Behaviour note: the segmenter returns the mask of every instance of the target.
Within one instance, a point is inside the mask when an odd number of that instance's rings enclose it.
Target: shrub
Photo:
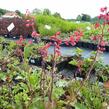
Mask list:
[[[0,34],[3,35],[8,34],[9,33],[7,29],[8,26],[13,22],[15,26],[15,27],[11,32],[10,34],[14,36],[19,35],[23,35],[27,36],[27,35],[32,33],[32,28],[28,28],[25,26],[26,24],[25,20],[20,18],[3,18],[1,19],[0,20]]]
[[[76,30],[81,28],[84,29],[90,24],[86,23],[82,23],[78,24],[75,22],[70,22],[59,18],[53,17],[55,16],[42,15],[38,15],[36,18],[36,19],[38,30],[42,36],[50,35],[54,35],[53,34],[57,32],[55,31],[61,31],[63,33],[72,32]],[[51,30],[47,30],[44,26],[46,25],[50,25],[51,26]]]

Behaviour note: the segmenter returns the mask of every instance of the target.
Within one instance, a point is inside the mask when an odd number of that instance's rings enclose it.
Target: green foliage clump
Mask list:
[[[59,18],[49,15],[37,15],[36,19],[38,30],[41,35],[42,36],[46,36],[55,34],[57,31],[61,31],[63,33],[72,32],[78,29],[84,29],[90,24],[88,23],[79,23],[79,24],[75,22],[71,21],[73,22],[70,21],[70,22],[63,19]],[[47,29],[46,30],[45,25],[47,25],[51,26],[51,29]]]

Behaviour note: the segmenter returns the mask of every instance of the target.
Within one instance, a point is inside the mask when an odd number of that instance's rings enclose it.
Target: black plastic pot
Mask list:
[[[93,43],[89,43],[88,48],[92,50],[93,50],[94,46]]]
[[[37,66],[41,66],[41,63],[42,59],[40,58],[30,58],[29,60],[29,64],[36,65]]]
[[[93,50],[97,50],[97,44],[93,44]]]
[[[83,48],[88,48],[89,43],[88,42],[84,42],[83,44]]]
[[[82,47],[83,42],[79,41],[76,45],[78,47]]]
[[[106,50],[104,51],[109,52],[109,46],[105,46],[105,47]]]

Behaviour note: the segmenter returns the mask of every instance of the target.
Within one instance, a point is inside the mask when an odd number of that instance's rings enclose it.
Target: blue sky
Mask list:
[[[2,8],[10,10],[19,10],[24,13],[26,9],[29,9],[31,11],[35,8],[43,9],[46,8],[50,9],[52,13],[57,12],[59,12],[63,18],[76,18],[78,14],[85,13],[85,14],[89,14],[93,17],[97,15],[99,15],[100,11],[99,12],[100,7],[102,7],[107,6],[107,8],[109,4],[109,0],[0,0],[0,8]]]

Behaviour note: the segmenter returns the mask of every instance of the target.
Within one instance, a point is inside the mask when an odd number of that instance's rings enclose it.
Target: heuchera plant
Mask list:
[[[27,28],[32,27],[33,32],[32,32],[31,36],[34,38],[36,38],[40,36],[41,35],[37,33],[35,27],[35,20],[33,16],[31,16],[29,10],[27,8],[26,12],[25,16],[26,14],[26,17],[30,17],[32,19],[27,19],[26,22],[26,27],[29,27]]]
[[[97,36],[93,36],[90,38],[94,41],[97,41],[98,43],[98,50],[102,52],[105,51],[105,46],[109,44],[107,43],[109,42],[105,41],[104,36],[105,38],[104,33],[105,30],[107,25],[108,27],[109,23],[109,12],[107,7],[102,8],[100,9],[101,13],[98,17],[98,19],[102,21],[102,23],[96,22],[95,25],[95,29],[101,29],[101,34],[100,32]],[[108,31],[109,29],[107,29],[107,33]]]
[[[90,38],[94,41],[97,41],[98,45],[97,43],[97,51],[95,56],[93,60],[93,62],[91,66],[87,72],[88,72],[86,76],[86,80],[89,79],[90,74],[97,60],[99,53],[103,53],[101,52],[105,51],[105,46],[108,45],[108,42],[106,41],[105,40],[104,32],[106,28],[107,25],[108,27],[109,23],[109,14],[108,9],[109,8],[105,7],[100,9],[101,13],[98,17],[99,20],[102,20],[102,23],[96,22],[95,25],[95,29],[97,29],[101,30],[99,34],[95,36],[93,36]],[[108,28],[107,31],[108,33]]]
[[[42,66],[46,66],[43,64],[45,64],[45,60],[48,56],[48,50],[50,46],[53,46],[54,48],[54,52],[53,50],[54,54],[52,55],[51,62],[52,60],[51,75],[51,80],[50,84],[51,83],[49,91],[49,93],[48,97],[50,102],[53,103],[53,100],[52,95],[53,91],[54,77],[56,70],[57,59],[58,59],[60,55],[61,57],[61,53],[60,49],[61,49],[60,45],[63,43],[65,43],[67,45],[72,44],[70,45],[75,46],[76,44],[80,39],[83,35],[82,31],[75,31],[73,35],[72,35],[67,39],[63,41],[57,37],[62,33],[60,32],[58,32],[54,34],[54,35],[50,37],[50,40],[54,41],[53,42],[48,43],[44,46],[39,49],[40,53],[42,57],[43,62],[41,63],[43,63]],[[41,82],[43,85],[40,85],[44,87],[42,88],[43,96],[43,100],[44,98],[44,94],[45,96],[44,92],[45,82],[43,80],[45,79],[46,75],[45,70],[43,70],[42,74],[43,76]],[[44,68],[46,67],[41,67]]]
[[[78,94],[85,85],[89,82],[89,78],[91,73],[94,68],[95,65],[97,61],[97,59],[100,53],[103,53],[105,50],[105,46],[109,44],[108,43],[105,39],[104,31],[105,33],[106,29],[108,33],[109,29],[107,28],[109,25],[109,12],[107,7],[105,7],[100,9],[101,13],[98,17],[99,20],[102,20],[102,23],[96,22],[94,26],[95,26],[95,29],[99,29],[100,30],[98,34],[99,35],[93,36],[91,36],[91,38],[92,40],[97,42],[97,50],[95,55],[88,69],[87,71],[86,69],[86,75],[85,79],[81,82],[81,86],[79,87],[78,88],[76,92],[75,93],[75,98],[74,96],[72,100],[71,98],[70,104],[73,100],[74,102],[76,98],[77,100]]]

